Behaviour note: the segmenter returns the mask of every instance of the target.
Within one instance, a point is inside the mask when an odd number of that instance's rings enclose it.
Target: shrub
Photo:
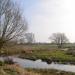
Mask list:
[[[2,61],[0,61],[0,66],[3,66],[4,64],[4,62]]]
[[[13,59],[8,57],[6,59],[5,57],[4,63],[7,64],[14,64]]]

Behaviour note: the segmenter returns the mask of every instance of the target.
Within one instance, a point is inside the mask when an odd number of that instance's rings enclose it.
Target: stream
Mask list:
[[[17,57],[10,57],[12,58],[15,63],[16,61],[16,65],[17,64],[24,68],[29,68],[42,69],[54,69],[68,72],[75,72],[75,65],[67,64],[56,64],[53,62],[50,64],[49,64],[46,62],[44,62],[40,59],[39,59],[35,61],[26,59],[22,59]],[[3,57],[0,57],[0,60],[3,60]]]

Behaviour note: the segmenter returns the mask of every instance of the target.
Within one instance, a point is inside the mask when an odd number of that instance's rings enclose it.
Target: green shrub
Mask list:
[[[4,60],[5,65],[6,64],[14,64],[13,59],[8,57]]]
[[[0,66],[3,66],[4,64],[4,62],[2,61],[0,61]]]

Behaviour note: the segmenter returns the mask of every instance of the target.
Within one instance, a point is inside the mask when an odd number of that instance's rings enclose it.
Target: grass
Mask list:
[[[55,70],[49,69],[26,69],[29,71],[33,71],[35,73],[40,73],[40,75],[75,75],[75,73],[67,72]]]
[[[3,50],[0,50],[2,52],[0,52],[3,56],[3,54],[6,55],[13,55],[23,53],[28,51],[37,50],[50,50],[54,48],[55,50],[56,48],[56,46],[51,45],[47,44],[49,45],[34,45],[36,44],[32,45],[23,45],[19,44],[21,45],[14,44],[16,45],[8,44],[1,49]]]
[[[63,50],[57,48],[56,46],[50,45],[49,44],[47,45],[43,44],[45,45],[15,45],[11,46],[13,45],[8,45],[3,48],[2,49],[0,53],[2,54],[0,55],[6,55],[4,56],[9,55],[19,55],[19,57],[29,59],[35,60],[38,59],[47,60],[56,61],[62,63],[69,62],[73,64],[75,64],[75,56],[72,55],[67,53],[67,51],[63,51]]]
[[[31,59],[36,60],[36,59],[49,60],[49,59],[53,61],[64,63],[65,62],[75,62],[75,56],[69,55],[65,52],[67,51],[57,50],[49,50],[51,51],[47,50],[38,50],[40,51],[36,50],[33,50],[32,53],[24,53],[19,56],[22,58]]]
[[[0,66],[0,75],[41,75],[39,73],[35,73],[32,71],[30,72],[22,68],[18,65],[7,65],[3,66]]]

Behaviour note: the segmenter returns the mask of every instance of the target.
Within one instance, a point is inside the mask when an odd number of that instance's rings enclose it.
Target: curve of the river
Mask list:
[[[47,64],[47,63],[42,61],[42,60],[39,59],[39,60],[34,61],[26,59],[16,58],[18,57],[11,57],[13,60],[15,62],[24,68],[29,68],[42,69],[54,69],[64,71],[71,72],[75,72],[75,65],[67,64],[54,64],[56,63]],[[4,57],[0,57],[0,60],[4,59],[2,58]]]

